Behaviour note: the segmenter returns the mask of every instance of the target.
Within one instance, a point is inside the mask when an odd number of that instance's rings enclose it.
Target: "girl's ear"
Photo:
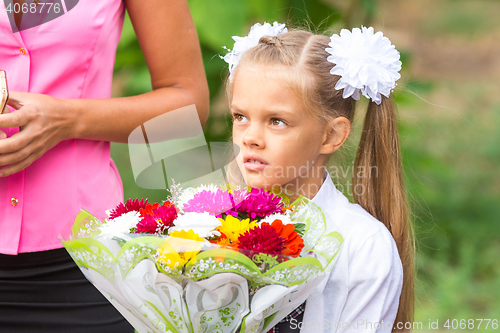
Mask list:
[[[324,138],[322,146],[320,150],[320,154],[330,154],[334,152],[339,149],[348,137],[350,133],[351,127],[351,123],[347,118],[343,117],[337,117],[328,123],[325,128]]]

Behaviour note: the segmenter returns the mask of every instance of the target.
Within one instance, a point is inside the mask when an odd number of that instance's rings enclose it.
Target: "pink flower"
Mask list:
[[[198,193],[194,195],[192,199],[188,201],[183,210],[186,212],[193,212],[200,213],[207,212],[212,215],[220,216],[220,214],[235,209],[237,202],[241,201],[243,197],[241,191],[235,191],[236,197],[228,191],[224,191],[220,189],[215,190],[217,191],[209,191],[205,190]]]
[[[275,195],[271,192],[266,191],[261,189],[253,188],[252,187],[251,191],[245,198],[237,207],[236,211],[239,212],[246,213],[249,217],[253,219],[257,216],[258,217],[264,217],[276,213],[282,213],[283,203],[281,197]]]
[[[111,211],[109,215],[109,219],[113,219],[131,211],[135,211],[139,212],[141,208],[145,208],[147,204],[148,199],[141,199],[141,202],[137,199],[129,199],[125,203],[120,203]]]
[[[173,223],[177,216],[177,211],[174,205],[167,201],[161,207],[157,203],[153,205],[148,205],[143,209],[140,210],[141,216],[143,216],[142,220],[138,223],[136,228],[135,233],[146,233],[155,234],[153,233],[163,234]]]

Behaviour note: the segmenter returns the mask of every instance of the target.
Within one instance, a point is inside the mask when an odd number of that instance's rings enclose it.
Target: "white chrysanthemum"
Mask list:
[[[401,68],[400,54],[391,43],[389,39],[383,36],[382,32],[374,33],[373,27],[366,28],[362,26],[362,29],[356,28],[351,31],[344,29],[341,30],[340,35],[334,34],[331,38],[330,47],[325,50],[331,54],[326,60],[336,65],[330,71],[331,74],[342,76],[334,88],[338,90],[344,89],[343,94],[344,98],[352,97],[357,100],[359,99],[359,91],[361,91],[365,97],[369,98],[378,105],[381,103],[381,95],[388,97],[395,86],[395,82],[400,78],[399,72]]]
[[[221,58],[229,64],[229,72],[232,73],[234,68],[238,65],[240,59],[243,53],[249,49],[257,45],[261,37],[266,36],[270,36],[274,37],[280,34],[287,32],[287,27],[286,29],[285,24],[281,24],[275,21],[272,25],[266,22],[263,24],[257,23],[252,26],[248,35],[244,37],[236,36],[232,37],[235,42],[232,50],[224,48],[229,51],[225,56]]]
[[[198,193],[202,191],[206,191],[215,192],[220,188],[214,184],[210,184],[208,185],[202,184],[204,185],[201,185],[196,188],[197,192]]]
[[[130,211],[114,219],[108,220],[99,227],[101,231],[100,236],[106,239],[111,239],[114,237],[121,237],[125,234],[129,233],[131,228],[135,228],[141,219],[139,211]]]
[[[217,227],[221,226],[221,222],[215,217],[206,212],[203,213],[189,212],[184,214],[177,217],[173,222],[173,226],[169,228],[169,233],[177,231],[183,230],[187,232],[191,229],[202,238],[207,238],[215,236],[220,236],[220,232],[215,230]]]
[[[278,213],[267,216],[258,223],[266,222],[270,224],[272,224],[273,221],[277,219],[282,221],[283,225],[290,224],[294,224],[291,220],[289,215],[287,214],[281,214]]]
[[[196,193],[198,193],[196,188],[186,188],[188,189],[184,189],[182,193],[179,196],[177,200],[176,205],[179,209],[182,209],[184,205],[192,199]]]

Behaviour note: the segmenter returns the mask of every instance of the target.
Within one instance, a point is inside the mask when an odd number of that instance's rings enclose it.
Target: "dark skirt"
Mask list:
[[[91,283],[86,279],[64,248],[46,251],[29,253],[23,253],[13,256],[0,254],[0,332],[5,333],[69,333],[133,333],[134,329]]]

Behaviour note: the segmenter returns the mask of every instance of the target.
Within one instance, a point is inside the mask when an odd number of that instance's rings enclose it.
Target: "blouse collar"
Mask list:
[[[325,211],[335,220],[340,219],[344,213],[345,209],[344,208],[349,204],[349,200],[337,189],[332,180],[328,172],[325,169],[324,177],[325,179],[320,189],[311,201],[318,205]]]

